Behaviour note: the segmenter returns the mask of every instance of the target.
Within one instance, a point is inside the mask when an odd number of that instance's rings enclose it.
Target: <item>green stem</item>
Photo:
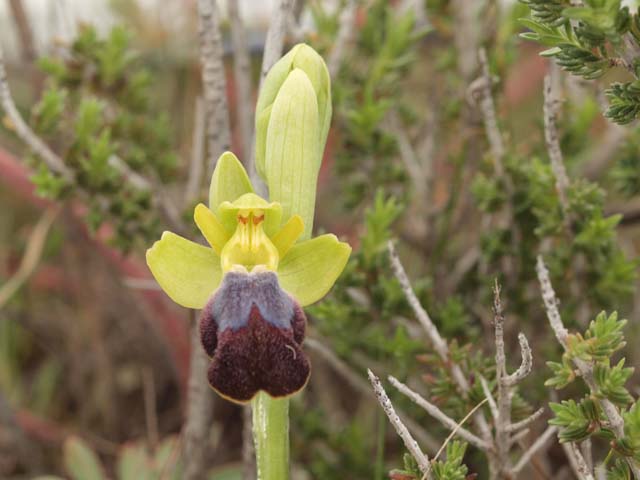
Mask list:
[[[253,431],[256,454],[257,480],[288,480],[289,476],[289,398],[276,399],[263,392],[259,392],[252,402],[253,416]]]

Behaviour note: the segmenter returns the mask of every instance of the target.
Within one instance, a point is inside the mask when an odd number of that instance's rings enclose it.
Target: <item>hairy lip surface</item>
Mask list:
[[[276,274],[266,271],[258,273],[229,272],[224,278],[221,286],[204,310],[200,324],[201,340],[206,352],[212,359],[208,372],[209,383],[221,396],[236,402],[247,402],[262,390],[274,397],[289,396],[304,387],[310,375],[310,362],[300,347],[304,338],[306,318],[300,306],[280,288]]]

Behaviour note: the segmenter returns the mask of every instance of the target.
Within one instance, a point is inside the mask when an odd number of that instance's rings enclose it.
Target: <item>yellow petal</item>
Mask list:
[[[201,203],[195,207],[194,214],[194,219],[198,227],[205,238],[219,256],[224,245],[229,239],[231,235],[225,228],[212,211],[203,204]]]
[[[321,299],[331,288],[345,267],[352,248],[346,243],[339,241],[335,235],[326,234],[293,246],[281,261],[278,270],[278,276],[282,288],[290,294],[303,306],[309,305]]]
[[[284,258],[288,251],[293,246],[304,230],[304,225],[302,219],[299,215],[294,215],[289,220],[273,237],[272,242],[278,250],[280,258]]]
[[[170,232],[164,232],[161,238],[148,250],[146,255],[147,263],[156,280],[168,296],[175,302],[185,307],[199,309],[203,307],[220,283],[222,275],[220,259],[211,248],[205,247]]]

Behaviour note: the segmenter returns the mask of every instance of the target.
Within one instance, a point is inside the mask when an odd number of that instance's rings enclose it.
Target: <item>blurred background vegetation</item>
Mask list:
[[[492,302],[494,278],[501,282],[509,365],[518,363],[517,333],[525,332],[533,349],[534,371],[514,397],[511,416],[518,421],[556,397],[543,384],[552,374],[544,362],[560,359],[561,350],[547,324],[535,272],[535,256],[544,251],[566,324],[581,331],[603,309],[627,318],[627,366],[639,364],[640,297],[636,290],[640,229],[640,148],[633,104],[606,116],[605,88],[615,81],[629,81],[633,74],[607,57],[580,57],[590,70],[563,72],[538,53],[548,47],[518,36],[537,27],[520,21],[541,3],[486,0],[332,1],[296,0],[287,23],[286,45],[307,41],[327,59],[332,77],[334,115],[320,178],[315,230],[336,232],[354,246],[354,253],[339,283],[324,301],[308,309],[313,372],[309,385],[291,404],[293,477],[297,479],[384,479],[403,465],[403,444],[393,433],[366,380],[366,368],[404,380],[458,421],[484,397],[477,376],[495,379]],[[173,305],[155,285],[143,262],[144,251],[162,231],[180,224],[185,235],[197,237],[189,212],[206,195],[204,179],[185,195],[195,159],[203,163],[202,98],[196,0],[29,1],[9,0],[0,4],[0,38],[13,96],[23,117],[75,174],[73,183],[52,172],[18,138],[7,116],[0,130],[0,478],[15,479],[54,474],[67,478],[182,478],[182,452],[189,366],[189,313]],[[236,57],[226,2],[220,2],[227,98],[231,122],[231,149],[248,165],[252,156],[241,127],[243,101],[254,107],[265,35],[275,2],[239,1],[250,58],[251,98],[242,98],[234,68]],[[243,470],[243,411],[218,397],[204,443],[208,479],[250,478]],[[389,263],[386,241],[395,240],[414,287],[471,383],[470,393],[462,396],[416,321]],[[544,138],[543,77],[550,72],[557,98],[560,144],[569,178],[566,203],[559,198]],[[435,454],[448,431],[406,398],[390,395],[424,450]],[[528,478],[574,478],[560,445],[552,441],[524,471]],[[486,464],[478,450],[456,447],[468,468],[447,478],[487,477]],[[486,136],[483,101],[494,100],[501,145]],[[610,31],[588,30],[579,41],[586,52],[621,26]],[[521,441],[524,449],[544,430],[551,414],[548,410]],[[560,398],[581,396],[580,386],[559,391]],[[627,382],[634,397],[640,391],[637,373]],[[486,49],[488,74],[483,77],[480,49]],[[394,479],[412,479],[410,471],[391,474]],[[607,451],[605,441],[593,445],[596,452]]]

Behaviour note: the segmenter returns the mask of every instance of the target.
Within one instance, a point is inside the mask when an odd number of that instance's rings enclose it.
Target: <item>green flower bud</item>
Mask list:
[[[309,237],[312,227],[317,177],[330,124],[332,110],[329,73],[325,63],[315,50],[304,44],[298,44],[273,66],[264,80],[256,108],[256,165],[258,172],[267,183],[271,200],[281,203],[285,220],[298,213],[305,223],[304,237]]]

